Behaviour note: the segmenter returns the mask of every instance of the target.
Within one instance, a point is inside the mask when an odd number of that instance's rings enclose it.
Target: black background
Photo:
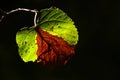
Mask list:
[[[79,41],[77,46],[76,47],[76,53],[66,65],[62,67],[53,68],[53,69],[40,65],[42,64],[35,63],[29,62],[31,63],[24,63],[20,58],[17,51],[17,45],[15,41],[15,37],[16,33],[19,29],[23,27],[32,26],[33,24],[33,19],[34,15],[33,13],[25,12],[17,12],[6,16],[0,24],[0,77],[1,75],[0,80],[91,80],[89,79],[96,80],[119,80],[120,54],[119,56],[120,50],[120,7],[119,2],[115,1],[107,0],[100,0],[96,1],[90,0],[14,0],[0,0],[0,8],[5,11],[9,11],[13,9],[20,8],[25,8],[41,10],[41,9],[48,8],[52,6],[55,6],[61,9],[69,15],[73,20],[78,29],[79,33]],[[1,16],[3,14],[1,13],[0,13]]]

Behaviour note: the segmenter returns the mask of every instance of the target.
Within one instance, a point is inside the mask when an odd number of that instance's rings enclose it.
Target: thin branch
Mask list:
[[[0,21],[1,23],[6,14],[6,12],[1,9],[0,8],[0,12],[2,15]]]
[[[0,11],[4,13],[4,16],[3,14],[0,20],[1,23],[4,18],[6,14],[7,15],[8,15],[15,12],[20,11],[26,11],[35,13],[34,20],[34,26],[37,26],[36,21],[38,11],[34,9],[34,10],[23,8],[19,8],[12,10],[8,12],[6,12],[0,9]]]

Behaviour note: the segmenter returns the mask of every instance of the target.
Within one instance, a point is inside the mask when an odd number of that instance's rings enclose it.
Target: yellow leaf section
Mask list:
[[[26,62],[32,61],[33,62],[37,60],[37,56],[36,53],[38,48],[36,39],[36,35],[37,37],[35,29],[31,29],[33,28],[29,29],[24,29],[20,31],[17,32],[16,37],[16,41],[18,45],[19,51],[18,49],[19,53],[19,54],[23,61]]]

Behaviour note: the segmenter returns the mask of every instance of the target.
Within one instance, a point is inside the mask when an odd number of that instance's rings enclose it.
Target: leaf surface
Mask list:
[[[33,61],[33,62],[37,59],[37,55],[35,54],[37,50],[38,47],[36,43],[37,42],[36,39],[36,33],[35,29],[31,28],[32,29],[26,29],[28,28],[21,30],[17,32],[16,37],[16,41],[18,45],[19,49],[18,52],[19,50],[19,55],[20,55],[24,62]]]
[[[39,27],[45,31],[46,31],[51,34],[54,35],[55,35],[59,37],[61,37],[71,45],[76,45],[78,41],[78,33],[77,29],[74,24],[74,23],[70,17],[64,12],[61,10],[57,8],[55,8],[51,7],[53,8],[44,9],[40,11],[41,15],[41,16],[38,21]]]
[[[43,62],[44,64],[48,63],[49,64],[55,64],[53,65],[60,64],[64,64],[68,61],[69,57],[74,54],[74,45],[76,45],[78,41],[78,33],[77,29],[74,24],[74,23],[70,17],[64,12],[61,10],[57,8],[55,8],[51,7],[53,8],[44,9],[40,11],[41,15],[39,16],[37,24],[38,26],[36,27],[34,26],[30,28],[26,28],[22,29],[21,30],[17,32],[16,37],[16,42],[18,46],[18,51],[20,56],[23,60],[25,62],[33,61]]]

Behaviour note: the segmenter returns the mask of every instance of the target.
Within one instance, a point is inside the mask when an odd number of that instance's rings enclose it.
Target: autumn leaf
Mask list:
[[[34,26],[30,28],[26,28],[21,30],[17,32],[16,37],[16,41],[18,45],[18,48],[19,54],[23,60],[24,62],[35,61],[40,62],[44,64],[53,65],[62,65],[67,63],[67,62],[70,58],[75,52],[74,51],[74,46],[77,44],[78,40],[78,33],[77,29],[74,24],[74,23],[70,17],[68,17],[68,15],[61,10],[57,8],[55,8],[51,7],[53,8],[44,9],[40,11],[41,15],[39,17],[37,21],[37,27]]]

